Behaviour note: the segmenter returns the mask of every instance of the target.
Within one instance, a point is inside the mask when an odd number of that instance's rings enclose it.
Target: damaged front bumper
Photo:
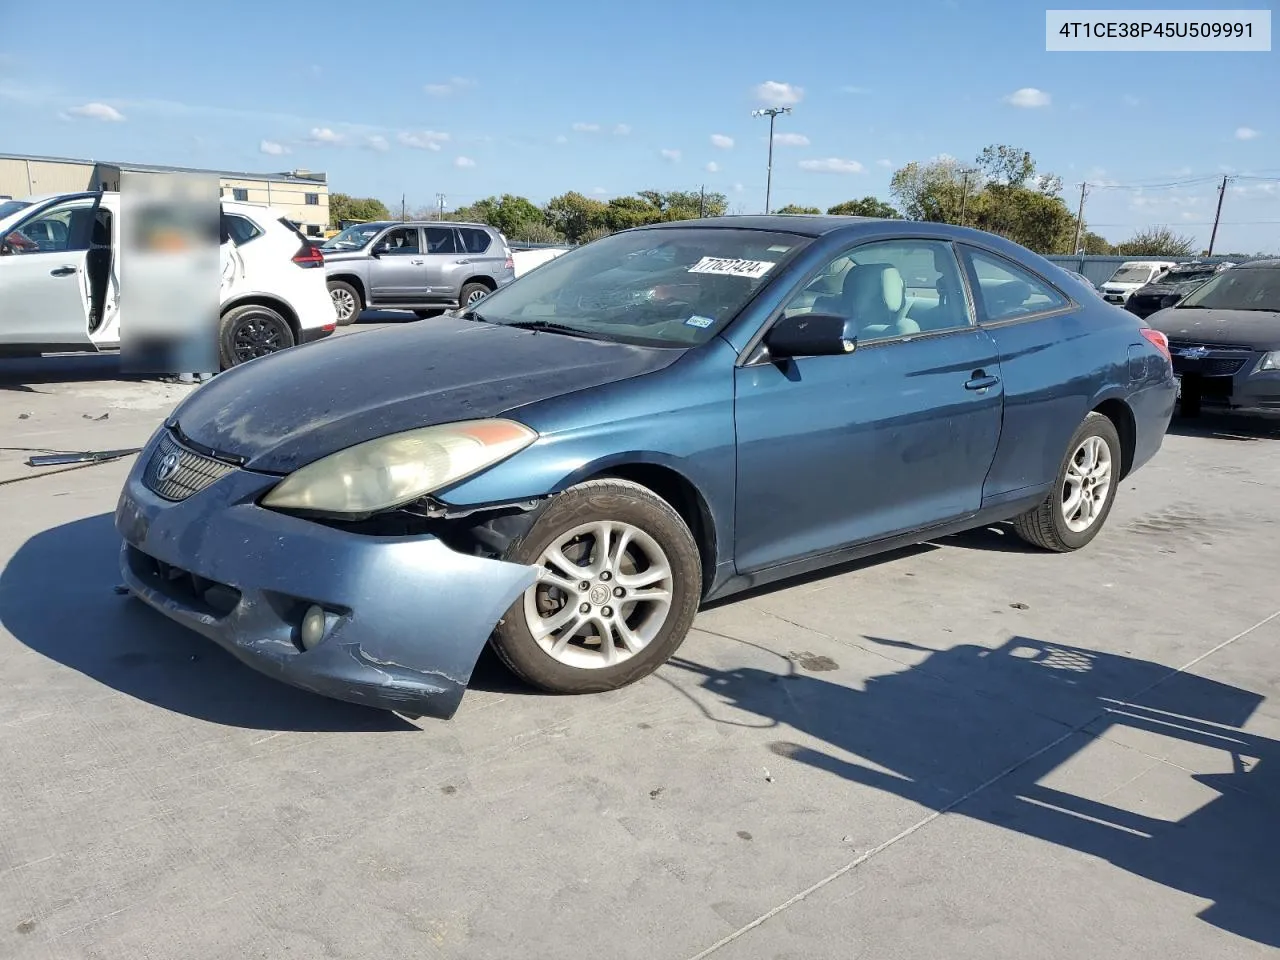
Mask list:
[[[159,612],[211,639],[256,670],[294,686],[337,699],[405,713],[447,719],[456,712],[476,662],[497,621],[536,579],[536,568],[456,552],[432,535],[385,537],[365,535],[266,510],[256,502],[280,478],[234,468],[188,498],[174,501],[155,495],[143,479],[158,443],[155,437],[136,462],[119,499],[114,522],[123,539],[121,570],[129,591]],[[322,638],[308,649],[302,645],[302,619],[312,606],[324,610]]]

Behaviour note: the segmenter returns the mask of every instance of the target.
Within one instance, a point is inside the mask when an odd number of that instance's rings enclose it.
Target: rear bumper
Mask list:
[[[299,342],[303,344],[317,341],[326,338],[335,332],[336,328],[336,322],[317,328],[304,328],[300,331]]]
[[[125,483],[114,519],[123,541],[119,563],[129,591],[160,613],[216,642],[250,667],[291,685],[340,700],[448,720],[457,709],[477,659],[499,619],[535,580],[535,568],[456,553],[432,536],[393,538],[355,534],[263,509],[256,502],[278,479],[235,469],[185,500],[173,503],[152,493],[141,479],[159,438],[153,438]],[[326,612],[326,632],[320,643],[305,651],[298,638],[302,614],[314,604]]]

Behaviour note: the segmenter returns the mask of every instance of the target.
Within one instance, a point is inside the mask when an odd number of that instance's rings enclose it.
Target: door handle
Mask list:
[[[424,260],[419,259],[411,260],[411,265],[424,265]]]
[[[999,378],[995,376],[986,375],[981,371],[976,371],[974,377],[965,383],[965,389],[973,391],[983,391],[999,383]]]
[[[50,271],[51,276],[59,277],[72,275],[76,273],[76,267],[72,266],[63,266]]]
[[[472,262],[470,259],[460,259],[455,261],[455,264],[462,265],[466,265]]]

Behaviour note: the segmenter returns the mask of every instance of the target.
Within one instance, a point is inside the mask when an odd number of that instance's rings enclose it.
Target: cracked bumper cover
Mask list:
[[[448,720],[457,710],[477,659],[499,619],[535,580],[536,568],[457,553],[432,536],[386,538],[349,533],[261,508],[255,502],[278,478],[239,469],[185,500],[175,503],[157,497],[142,484],[142,471],[152,451],[152,444],[138,458],[119,498],[114,522],[122,538],[121,572],[130,591],[160,613],[218,643],[250,667],[291,685],[340,700]],[[302,610],[314,603],[333,613],[326,637],[305,653],[295,640]],[[209,584],[221,598],[218,604],[207,603]]]

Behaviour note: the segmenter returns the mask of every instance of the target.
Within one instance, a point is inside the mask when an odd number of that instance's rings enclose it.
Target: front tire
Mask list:
[[[278,352],[294,345],[296,341],[288,321],[273,308],[255,304],[248,304],[231,309],[222,317],[219,340],[222,366],[224,370],[256,358]]]
[[[499,656],[516,675],[541,690],[561,694],[591,693],[621,688],[652,673],[672,656],[688,634],[702,598],[702,570],[699,550],[685,522],[668,503],[643,486],[616,478],[584,482],[553,498],[526,534],[512,542],[503,558],[512,562],[536,565],[542,570],[539,581],[511,606],[493,634],[492,644]]]
[[[350,283],[343,281],[329,281],[327,285],[335,310],[337,325],[342,326],[351,325],[360,315],[365,307],[359,291]]]
[[[1122,453],[1118,432],[1108,417],[1092,411],[1073,434],[1053,488],[1040,505],[1013,520],[1015,532],[1024,540],[1043,549],[1058,552],[1068,552],[1080,549],[1092,541],[1104,525],[1112,507],[1120,479]]]

